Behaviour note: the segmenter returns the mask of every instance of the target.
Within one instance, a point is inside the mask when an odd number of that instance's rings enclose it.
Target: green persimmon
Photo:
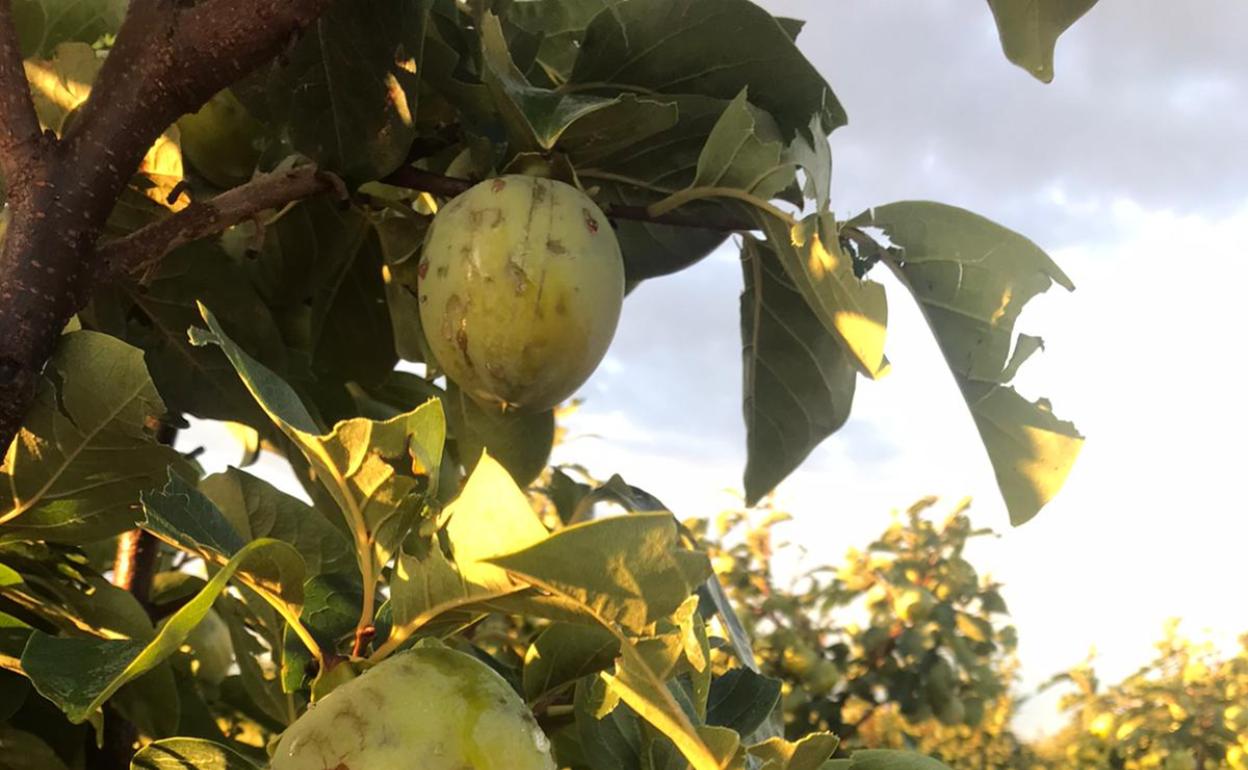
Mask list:
[[[624,296],[624,266],[611,223],[595,203],[577,188],[554,180],[512,174],[481,182],[447,203],[436,215],[427,235],[417,274],[421,324],[437,365],[464,391],[481,405],[535,411],[549,410],[577,391],[599,365],[615,333]]]
[[[263,151],[263,125],[249,113],[244,105],[227,89],[218,93],[196,113],[185,115],[177,121],[183,156],[200,175],[218,187],[227,188],[244,183],[251,178]]]
[[[499,674],[472,656],[444,647],[421,647],[388,658],[318,700],[282,734],[273,751],[271,770],[555,770],[548,740],[522,700]]]

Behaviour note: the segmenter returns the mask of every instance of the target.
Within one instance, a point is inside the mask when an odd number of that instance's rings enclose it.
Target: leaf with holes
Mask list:
[[[1025,237],[963,209],[930,202],[899,202],[872,209],[852,221],[880,228],[901,251],[901,274],[923,311],[969,407],[991,461],[1013,524],[1021,524],[1032,518],[1059,491],[1084,441],[1073,424],[1058,419],[1045,399],[1030,403],[1007,385],[1022,362],[1039,348],[1039,338],[1022,336],[1015,343],[1014,324],[1027,302],[1056,283],[1071,291],[1075,286],[1046,253]]]

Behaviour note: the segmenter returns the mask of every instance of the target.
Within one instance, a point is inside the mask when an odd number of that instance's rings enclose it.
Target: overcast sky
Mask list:
[[[1095,644],[1106,675],[1118,678],[1146,660],[1167,616],[1183,616],[1194,634],[1206,628],[1224,640],[1248,629],[1242,594],[1248,507],[1241,487],[1248,422],[1242,396],[1244,287],[1248,286],[1248,55],[1248,3],[1243,0],[1103,0],[1058,43],[1055,83],[1044,86],[1003,59],[986,2],[962,0],[764,0],[769,11],[809,21],[798,43],[828,79],[850,115],[850,125],[833,134],[835,208],[842,216],[897,199],[931,199],[966,207],[1020,231],[1048,250],[1079,287],[1073,295],[1056,288],[1031,304],[1018,329],[1045,337],[1048,350],[1026,364],[1016,383],[1026,397],[1049,396],[1058,415],[1074,421],[1089,439],[1064,491],[1034,522],[1011,531],[976,431],[930,335],[898,286],[889,283],[891,374],[879,383],[861,382],[850,424],[823,445],[779,491],[778,503],[797,517],[785,533],[806,547],[812,560],[834,561],[887,526],[890,512],[926,494],[940,494],[948,505],[972,495],[976,522],[1003,531],[1003,538],[977,547],[970,557],[1002,581],[1020,636],[1026,688],[1081,660]],[[744,462],[738,303],[741,281],[736,255],[725,249],[682,274],[644,284],[631,295],[609,357],[581,394],[587,401],[569,427],[579,436],[558,455],[587,465],[601,478],[616,472],[662,499],[682,516],[711,515],[734,503]],[[1051,698],[1031,706],[1024,728],[1053,724]]]
[[[835,560],[888,525],[890,512],[925,494],[940,494],[949,505],[970,494],[976,521],[1004,532],[1001,539],[979,547],[972,556],[1002,581],[1020,634],[1026,688],[1081,660],[1094,644],[1109,677],[1121,676],[1146,660],[1167,616],[1184,616],[1193,634],[1207,627],[1224,640],[1248,629],[1248,614],[1240,602],[1248,529],[1242,479],[1248,421],[1243,401],[1244,345],[1237,340],[1248,277],[1248,4],[1240,0],[1103,0],[1058,43],[1055,82],[1044,86],[1003,59],[987,3],[960,0],[766,0],[769,11],[808,20],[798,43],[826,77],[849,112],[850,124],[833,135],[835,208],[842,216],[898,199],[932,199],[966,207],[1022,232],[1050,251],[1079,287],[1072,295],[1056,287],[1030,305],[1018,329],[1045,337],[1048,351],[1026,364],[1017,382],[1025,396],[1050,396],[1058,416],[1074,420],[1089,440],[1064,492],[1031,524],[1011,531],[978,436],[930,335],[899,286],[889,285],[891,374],[879,383],[861,382],[851,421],[779,489],[778,502],[797,517],[786,533],[820,560]],[[630,298],[609,359],[582,393],[587,400],[572,429],[599,435],[573,441],[562,456],[585,461],[602,477],[616,471],[686,515],[711,515],[732,502],[744,462],[738,298],[742,284],[736,255],[725,250],[680,275],[642,285]],[[1025,728],[1052,723],[1050,698],[1028,709]]]

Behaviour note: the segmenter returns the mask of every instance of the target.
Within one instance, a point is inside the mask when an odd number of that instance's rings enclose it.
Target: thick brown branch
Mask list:
[[[9,446],[33,398],[41,371],[69,317],[85,304],[101,272],[92,264],[95,244],[119,195],[155,139],[181,114],[197,109],[214,94],[272,58],[328,8],[332,0],[203,0],[194,4],[169,0],[131,0],[122,26],[87,99],[59,143],[47,143],[47,150],[29,172],[29,196],[9,196],[11,220],[0,255],[0,394],[0,455]],[[11,31],[3,44],[0,79],[13,80],[22,70]],[[32,113],[5,109],[3,129],[23,129]],[[0,81],[0,102],[22,92]],[[7,20],[9,0],[0,0]]]
[[[340,187],[341,183],[331,176],[320,172],[313,166],[303,166],[288,170],[266,174],[204,202],[196,202],[179,212],[140,229],[120,239],[102,244],[98,249],[99,267],[108,278],[143,270],[182,244],[216,234],[265,210],[279,208],[289,203]]]
[[[759,225],[747,219],[737,219],[727,214],[703,210],[693,215],[678,210],[658,216],[651,216],[644,206],[606,205],[603,212],[610,218],[726,232],[733,232],[757,230]],[[409,188],[447,197],[453,197],[469,189],[475,182],[465,179],[450,177],[409,166],[398,169],[382,181],[395,186]]]
[[[12,17],[10,0],[0,0],[0,171],[4,174],[10,189],[20,185],[26,169],[37,160],[41,128],[35,112]]]

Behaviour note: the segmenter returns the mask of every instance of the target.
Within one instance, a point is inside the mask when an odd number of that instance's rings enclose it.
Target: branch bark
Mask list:
[[[11,188],[21,189],[24,172],[37,161],[41,130],[35,111],[24,69],[19,43],[12,17],[11,0],[0,0],[0,169]]]
[[[29,98],[7,1],[0,1],[0,129],[14,129],[19,140],[0,144],[0,154],[18,159],[27,155],[26,147],[38,148],[37,163],[14,162],[15,174],[4,157],[11,219],[0,256],[0,397],[0,451],[8,448],[31,403],[41,372],[67,320],[85,304],[100,273],[95,263],[95,244],[119,196],[155,139],[180,115],[197,109],[217,92],[276,55],[328,8],[332,0],[205,0],[192,4],[155,0],[132,0],[116,40],[84,105],[59,142],[29,141],[34,108],[27,110],[18,97]]]

